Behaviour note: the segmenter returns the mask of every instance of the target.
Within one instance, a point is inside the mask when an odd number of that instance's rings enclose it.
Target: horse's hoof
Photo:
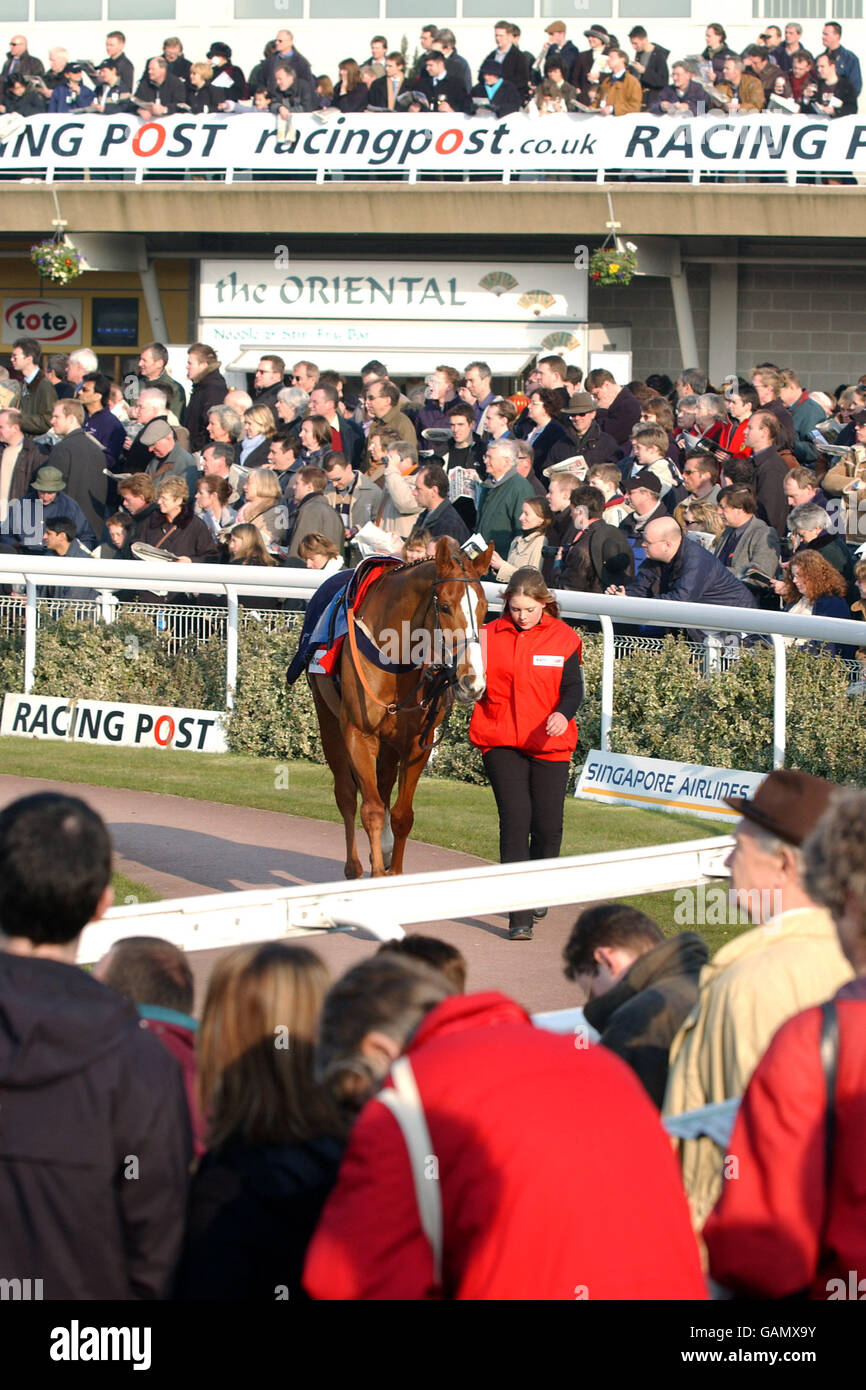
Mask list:
[[[344,877],[348,880],[355,880],[363,877],[363,867],[359,864],[355,865],[351,864],[347,864],[344,869]]]

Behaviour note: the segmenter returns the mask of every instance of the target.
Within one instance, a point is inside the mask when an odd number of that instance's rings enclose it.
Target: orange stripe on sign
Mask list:
[[[611,797],[633,801],[638,800],[688,810],[708,810],[722,816],[727,816],[735,819],[739,818],[739,813],[731,808],[721,807],[715,803],[682,802],[643,794],[621,792],[607,789],[585,786],[582,791],[586,794]]]

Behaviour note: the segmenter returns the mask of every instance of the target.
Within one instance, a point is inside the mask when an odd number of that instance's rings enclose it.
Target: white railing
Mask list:
[[[225,708],[232,710],[238,670],[238,593],[306,600],[322,581],[321,572],[295,568],[242,566],[77,558],[0,556],[0,582],[25,586],[24,694],[32,691],[36,666],[37,590],[68,586],[118,590],[154,590],[182,593],[196,592],[225,595],[227,606]],[[740,633],[764,636],[770,639],[774,655],[773,763],[776,768],[784,766],[786,739],[786,654],[783,637],[860,646],[866,636],[866,627],[853,620],[774,613],[763,610],[556,590],[562,616],[571,619],[599,619],[602,632],[601,747],[608,750],[614,705],[614,620],[647,626],[701,630],[710,633]],[[501,607],[502,584],[484,583],[484,589],[491,607]],[[106,620],[110,622],[114,605],[109,591],[102,597]]]
[[[305,936],[319,931],[350,930],[380,940],[400,938],[406,925],[541,907],[585,903],[699,885],[725,874],[723,862],[734,841],[727,835],[674,844],[513,864],[501,864],[427,873],[209,895],[112,908],[82,933],[78,963],[91,963],[99,959],[118,938],[142,934],[157,935],[188,951],[221,948],[261,941]]]

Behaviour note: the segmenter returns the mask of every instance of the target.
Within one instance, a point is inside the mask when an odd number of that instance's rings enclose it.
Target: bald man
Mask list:
[[[719,560],[696,541],[684,535],[676,521],[671,516],[649,522],[644,531],[645,557],[633,582],[627,587],[611,586],[605,591],[609,594],[661,599],[689,603],[714,604],[740,608],[757,608],[756,598]],[[687,632],[691,640],[702,641],[704,634],[695,628]]]

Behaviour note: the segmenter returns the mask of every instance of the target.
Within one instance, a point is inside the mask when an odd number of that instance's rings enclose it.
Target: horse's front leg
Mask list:
[[[361,793],[361,819],[370,843],[371,876],[382,876],[385,872],[382,849],[382,834],[386,816],[386,808],[379,793],[377,767],[379,740],[377,735],[364,733],[354,725],[348,723],[344,730],[345,746],[353,767]]]

